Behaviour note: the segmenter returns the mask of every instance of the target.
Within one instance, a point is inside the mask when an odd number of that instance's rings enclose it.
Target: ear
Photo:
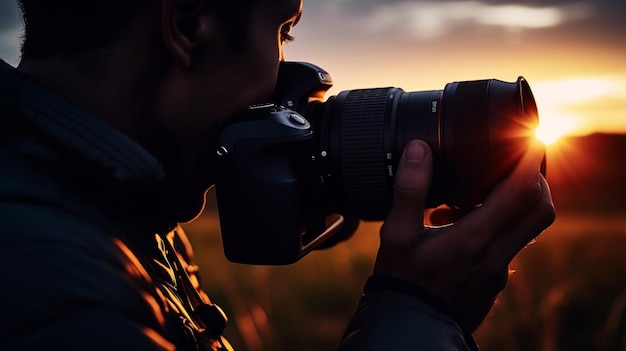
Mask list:
[[[184,67],[191,66],[193,48],[203,43],[210,33],[210,26],[209,26],[205,0],[162,0],[161,25],[162,36],[166,47],[178,64]]]

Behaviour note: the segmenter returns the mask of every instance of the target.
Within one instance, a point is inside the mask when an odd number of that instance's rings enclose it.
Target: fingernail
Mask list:
[[[425,157],[427,153],[425,146],[422,142],[415,140],[408,142],[406,150],[405,157],[408,162],[417,163],[421,162]]]

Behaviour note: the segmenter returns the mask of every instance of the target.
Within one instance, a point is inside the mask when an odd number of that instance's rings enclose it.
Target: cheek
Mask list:
[[[198,142],[197,138],[202,137],[203,142],[214,137],[213,133],[220,129],[232,115],[249,105],[266,101],[273,91],[276,83],[281,51],[280,44],[275,31],[259,31],[251,34],[251,39],[242,52],[216,57],[209,55],[201,59],[204,63],[203,67],[191,72],[176,70],[169,72],[157,97],[159,117],[158,122],[178,138],[192,144]]]
[[[253,53],[249,56],[251,61],[250,66],[253,67],[254,72],[251,72],[251,82],[254,82],[254,88],[257,92],[260,100],[254,102],[261,102],[268,98],[275,86],[278,73],[278,69],[281,56],[281,47],[275,31],[271,31],[270,33],[263,35],[258,34],[253,36],[253,40],[254,46]]]
[[[266,101],[274,90],[277,80],[279,64],[279,60],[275,59],[263,68],[262,74],[262,78],[259,83],[260,95],[260,102]]]
[[[199,80],[200,74],[190,74],[186,72],[177,71],[170,74],[164,82],[155,98],[156,102],[155,111],[157,127],[166,131],[172,139],[171,141],[184,148],[197,147],[213,142],[215,131],[222,122],[223,116],[233,112],[235,108],[223,102],[229,100],[219,95],[215,88],[216,85],[210,85]]]

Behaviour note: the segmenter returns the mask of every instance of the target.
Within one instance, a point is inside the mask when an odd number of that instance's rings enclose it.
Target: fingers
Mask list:
[[[525,215],[510,223],[506,231],[501,231],[503,235],[497,236],[484,255],[477,263],[476,271],[481,273],[474,276],[465,288],[467,292],[472,291],[484,295],[485,299],[478,299],[478,301],[486,301],[486,297],[495,296],[504,289],[507,282],[509,264],[518,253],[554,221],[554,210],[546,181],[542,177],[542,192],[541,199],[527,211]]]
[[[544,156],[545,148],[539,141],[532,143],[530,147],[519,162],[511,175],[500,184],[494,190],[486,200],[483,206],[488,211],[483,211],[482,215],[491,218],[499,219],[500,223],[496,222],[495,225],[508,222],[512,218],[524,211],[540,197],[541,191],[540,179],[542,178],[539,172]],[[505,216],[494,216],[500,214]]]
[[[540,142],[535,142],[529,148],[510,175],[499,184],[489,195],[481,207],[461,219],[466,229],[474,235],[487,236],[482,238],[488,241],[490,236],[496,235],[504,229],[508,229],[507,225],[526,211],[542,196],[541,175],[539,171],[544,155],[544,147]]]
[[[502,290],[507,281],[508,265],[515,255],[554,221],[554,208],[547,183],[539,171],[544,155],[544,147],[540,144],[533,144],[518,163],[512,173],[495,188],[481,206],[471,211],[451,226],[424,228],[423,215],[432,173],[432,155],[426,143],[416,140],[407,144],[396,173],[393,203],[389,214],[381,230],[381,245],[374,268],[376,272],[401,278],[423,287],[452,307],[466,331],[473,331],[480,323],[488,312],[497,293]]]
[[[554,222],[555,218],[555,212],[548,184],[542,176],[540,180],[541,188],[541,195],[539,199],[524,215],[521,219],[509,226],[509,231],[508,235],[497,236],[494,242],[494,249],[490,251],[494,256],[492,260],[492,264],[502,266],[507,265],[514,257],[517,253],[525,247]]]
[[[481,207],[476,209],[460,219],[450,231],[456,238],[456,255],[469,257],[482,262],[484,269],[497,271],[506,267],[512,258],[535,237],[548,227],[554,220],[554,210],[548,186],[539,171],[543,158],[544,146],[538,143],[532,145],[522,158],[510,176],[501,182],[490,194]]]
[[[544,178],[540,175],[540,194],[537,199],[524,213],[514,218],[504,226],[495,228],[497,232],[490,243],[481,251],[485,254],[480,261],[479,266],[479,270],[483,272],[482,278],[475,279],[472,285],[472,289],[485,284],[489,281],[493,281],[501,272],[506,271],[508,266],[515,256],[555,221],[555,212],[548,184]],[[471,238],[466,238],[469,240],[476,240]],[[487,227],[483,230],[488,231]]]
[[[381,232],[381,240],[392,239],[400,239],[400,236],[407,235],[414,235],[416,230],[423,227],[423,214],[431,178],[432,168],[432,155],[428,144],[420,140],[413,140],[407,144],[400,160],[396,174],[393,201],[392,207],[385,223],[385,226]]]

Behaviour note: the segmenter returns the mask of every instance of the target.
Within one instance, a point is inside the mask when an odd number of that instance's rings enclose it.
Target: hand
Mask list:
[[[462,329],[467,333],[472,333],[481,323],[491,308],[497,295],[504,287],[508,278],[508,266],[515,255],[553,222],[555,218],[554,208],[547,183],[539,171],[543,155],[543,146],[537,142],[522,158],[510,176],[502,181],[489,195],[482,205],[464,216],[454,224],[438,228],[424,226],[424,207],[432,173],[432,155],[427,143],[414,139],[406,145],[396,176],[393,205],[387,218],[381,229],[380,246],[374,269],[375,274],[385,275],[409,281],[428,291],[447,304]]]

